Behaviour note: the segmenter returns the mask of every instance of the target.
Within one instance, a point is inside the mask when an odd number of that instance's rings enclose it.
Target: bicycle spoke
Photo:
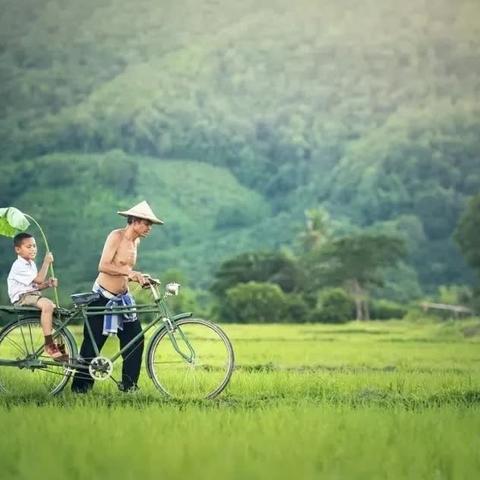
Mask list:
[[[26,353],[21,345],[12,338],[8,337],[5,339],[8,340],[9,343],[20,353],[24,356],[26,356]]]
[[[23,331],[23,327],[21,325],[20,327],[20,331],[22,336],[23,342],[25,346],[25,351],[27,355],[29,353],[27,345]]]
[[[35,351],[33,343],[33,339],[32,335],[31,324],[28,324],[30,337],[30,341],[32,349],[32,353],[33,352]]]

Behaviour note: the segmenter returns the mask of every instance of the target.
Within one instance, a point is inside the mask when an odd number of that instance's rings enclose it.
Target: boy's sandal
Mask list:
[[[68,355],[65,354],[60,351],[56,344],[47,344],[49,345],[45,345],[44,350],[47,355],[51,357],[54,361],[61,362],[68,360]]]

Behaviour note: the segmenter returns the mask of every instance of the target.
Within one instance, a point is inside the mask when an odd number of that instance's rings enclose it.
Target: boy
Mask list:
[[[15,251],[18,257],[12,266],[8,278],[8,292],[11,302],[17,306],[37,306],[41,311],[40,321],[45,339],[45,345],[44,350],[50,357],[59,362],[67,360],[68,356],[63,353],[54,342],[52,338],[52,333],[53,313],[55,306],[51,300],[41,296],[40,290],[58,285],[57,279],[53,278],[46,279],[49,266],[53,261],[53,256],[50,251],[46,253],[42,266],[38,273],[34,260],[37,253],[37,248],[35,240],[31,234],[25,233],[20,233],[15,236],[13,240]]]

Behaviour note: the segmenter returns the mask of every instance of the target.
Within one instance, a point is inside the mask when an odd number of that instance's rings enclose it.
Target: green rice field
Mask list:
[[[480,471],[480,322],[476,320],[438,322],[355,322],[343,325],[223,325],[235,348],[236,368],[228,389],[216,399],[208,401],[182,401],[165,399],[157,391],[146,374],[142,373],[139,393],[119,393],[112,381],[97,383],[92,394],[73,396],[68,389],[54,398],[26,394],[0,396],[0,462],[2,479],[213,479],[291,479],[466,479],[477,478]],[[109,340],[105,352],[115,351],[115,340]]]

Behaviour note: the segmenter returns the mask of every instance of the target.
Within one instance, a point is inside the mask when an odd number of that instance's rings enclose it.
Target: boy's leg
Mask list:
[[[52,333],[53,313],[55,306],[52,301],[44,297],[40,297],[37,302],[37,306],[41,309],[41,315],[40,320],[43,333],[45,337],[45,344],[53,344]]]
[[[140,372],[144,345],[144,338],[142,335],[122,356],[123,360],[122,371],[122,389],[125,391],[136,387]],[[141,332],[140,320],[136,321],[123,323],[123,330],[119,330],[117,335],[118,335],[120,342],[120,347],[122,348],[132,339]]]
[[[53,314],[55,306],[48,298],[41,297],[37,300],[36,305],[41,311],[41,318],[40,316],[41,327],[44,334],[45,353],[55,360],[60,362],[68,360],[68,355],[62,352],[54,342],[52,337],[53,325]]]
[[[88,370],[88,365],[95,356],[95,350],[85,322],[83,332],[83,341],[80,350],[80,357],[85,360],[86,364],[85,369],[77,370],[73,378],[71,390],[76,393],[86,393],[93,387],[94,381]],[[103,315],[96,315],[94,316],[89,316],[88,319],[95,342],[100,352],[108,337],[103,334]],[[108,300],[102,297],[100,299],[90,304],[90,306],[105,306]]]

